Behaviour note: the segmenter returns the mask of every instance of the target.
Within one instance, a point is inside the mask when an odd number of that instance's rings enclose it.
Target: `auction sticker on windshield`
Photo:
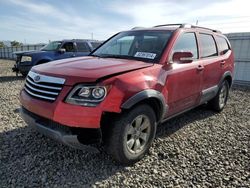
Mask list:
[[[136,55],[135,53],[134,57],[145,58],[149,59],[153,59],[157,56],[156,55],[155,53],[143,52],[136,52]]]

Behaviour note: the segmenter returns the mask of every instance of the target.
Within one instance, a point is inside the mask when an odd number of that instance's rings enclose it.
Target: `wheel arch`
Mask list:
[[[231,72],[229,71],[228,71],[224,73],[220,81],[219,86],[223,83],[223,81],[227,80],[226,81],[228,82],[230,89],[233,83],[233,77]]]
[[[144,90],[134,95],[128,99],[122,104],[121,109],[126,110],[128,110],[139,104],[143,104],[141,103],[148,104],[154,111],[156,116],[157,122],[160,122],[164,117],[167,111],[168,106],[166,105],[164,96],[158,91],[151,89],[147,89],[149,90]]]

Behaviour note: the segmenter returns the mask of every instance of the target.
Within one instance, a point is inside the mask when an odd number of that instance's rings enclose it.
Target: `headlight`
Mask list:
[[[95,106],[101,102],[102,101],[103,101],[107,94],[107,92],[108,86],[88,86],[80,84],[80,85],[75,86],[75,88],[71,91],[67,97],[65,102],[68,103],[77,105],[88,106]]]
[[[21,62],[31,62],[32,61],[32,57],[28,56],[22,56],[21,58]]]

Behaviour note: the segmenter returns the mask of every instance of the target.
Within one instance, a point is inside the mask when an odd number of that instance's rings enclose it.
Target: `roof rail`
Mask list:
[[[153,27],[170,27],[185,28],[197,28],[209,30],[213,32],[220,33],[222,32],[220,31],[204,27],[197,26],[190,24],[184,23],[182,24],[169,24],[157,25]]]
[[[223,33],[221,31],[217,30],[204,27],[198,26],[191,25],[193,26],[190,27],[195,28],[203,29],[208,30],[209,30],[213,32],[219,33]]]
[[[171,27],[186,28],[191,28],[191,24],[183,23],[181,24],[169,24],[157,25],[153,27]]]

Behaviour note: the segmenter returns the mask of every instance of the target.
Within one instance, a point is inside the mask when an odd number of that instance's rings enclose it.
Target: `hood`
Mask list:
[[[16,55],[17,55],[21,56],[26,55],[32,56],[33,55],[44,53],[46,51],[35,50],[31,50],[33,51],[18,51],[13,53]]]
[[[145,68],[153,65],[153,63],[146,63],[141,61],[131,60],[120,59],[108,58],[102,58],[94,57],[86,56],[88,57],[73,58],[54,61],[44,64],[33,67],[32,71],[42,74],[59,77],[67,79],[65,85],[73,85],[80,82],[84,83],[85,82],[94,82],[101,78],[110,76],[120,74],[138,69]]]

